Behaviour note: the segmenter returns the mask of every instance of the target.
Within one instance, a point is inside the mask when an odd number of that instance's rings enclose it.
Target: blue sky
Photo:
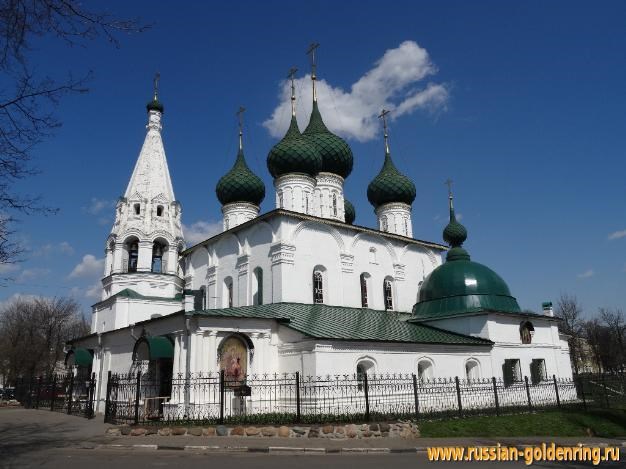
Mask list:
[[[145,104],[150,97],[154,71],[161,71],[161,98],[165,105],[164,140],[176,196],[183,205],[183,222],[193,234],[220,221],[220,207],[213,190],[217,181],[232,165],[236,147],[236,109],[246,106],[245,152],[251,168],[264,179],[268,192],[261,211],[273,209],[273,187],[264,161],[276,138],[270,134],[268,122],[281,103],[282,82],[291,66],[299,67],[301,77],[309,71],[305,50],[311,41],[320,42],[318,75],[332,94],[322,109],[326,123],[348,139],[355,156],[355,169],[346,182],[346,194],[356,207],[358,224],[374,227],[375,217],[366,197],[366,187],[383,163],[381,132],[372,131],[372,108],[382,99],[396,107],[434,85],[440,93],[396,115],[390,126],[392,154],[398,167],[415,181],[418,195],[413,207],[414,236],[440,242],[446,214],[446,177],[455,180],[456,207],[470,233],[466,246],[474,259],[491,267],[504,277],[523,308],[539,309],[542,301],[556,300],[563,291],[577,295],[590,316],[600,307],[626,307],[626,187],[624,183],[626,138],[626,35],[624,2],[323,2],[191,2],[187,3],[113,1],[107,5],[120,16],[139,16],[155,25],[148,33],[122,37],[119,50],[104,41],[70,49],[50,39],[38,42],[31,59],[41,73],[63,78],[67,73],[95,72],[89,94],[64,98],[57,112],[64,127],[34,151],[41,174],[18,186],[23,192],[38,193],[61,213],[52,217],[23,217],[18,229],[30,252],[23,263],[3,270],[16,280],[0,290],[0,301],[17,294],[74,295],[89,313],[101,271],[105,241],[113,220],[114,201],[123,193],[145,135]],[[404,66],[414,66],[416,75],[372,93],[358,95],[351,85],[377,74],[390,77],[383,56],[408,42],[428,57],[410,53],[399,58]],[[300,86],[298,93],[307,103],[308,91]]]

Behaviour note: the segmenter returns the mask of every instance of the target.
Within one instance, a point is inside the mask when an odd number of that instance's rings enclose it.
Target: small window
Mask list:
[[[369,250],[369,262],[372,264],[376,264],[377,262],[377,255],[376,248],[372,247]]]
[[[224,307],[228,307],[229,308],[233,307],[233,281],[231,277],[227,277],[224,281],[224,292],[223,303]]]
[[[137,202],[135,205],[134,203],[134,209],[135,215],[140,215],[140,211],[141,211],[139,202],[138,204]]]
[[[385,309],[388,310],[393,310],[393,300],[392,283],[390,279],[385,279],[384,282],[384,295]]]
[[[382,226],[382,231],[387,232],[388,230],[388,223],[387,218],[388,217],[384,216],[382,218],[381,228]]]
[[[323,282],[323,275],[321,271],[315,270],[313,274],[313,302],[319,304],[324,303]]]
[[[253,305],[263,305],[263,271],[259,266],[253,270],[255,284],[253,286]]]
[[[547,380],[547,372],[545,363],[545,359],[533,359],[530,366],[531,378],[532,384],[537,384],[543,381]]]
[[[282,192],[279,192],[278,196],[279,202],[279,208],[283,208],[283,196]]]
[[[152,264],[151,271],[154,273],[162,273],[164,270],[164,266],[163,259],[165,250],[165,246],[161,243],[157,241],[153,242],[152,260]]]
[[[409,235],[408,222],[407,218],[404,218],[404,227],[405,235],[407,236]]]
[[[530,321],[523,321],[520,326],[520,338],[522,344],[531,344],[534,333],[534,327]]]
[[[309,197],[308,193],[306,194],[305,195],[305,213],[308,214],[309,212]]]
[[[337,198],[336,194],[333,194],[332,199],[333,211],[333,215],[336,216],[337,216]]]
[[[434,374],[433,365],[429,360],[420,360],[418,363],[418,377],[421,381],[425,381],[433,379]]]
[[[158,217],[162,217],[163,215],[163,208],[164,210],[163,206],[159,205],[158,207],[157,205],[157,215]]]
[[[363,272],[360,276],[360,283],[361,299],[362,307],[368,308],[368,302],[367,281],[367,274]]]
[[[473,359],[471,359],[466,362],[465,368],[466,376],[467,381],[468,380],[475,380],[479,378],[480,376],[479,369],[479,365],[477,361]]]
[[[503,380],[505,386],[509,386],[517,382],[521,382],[522,380],[521,368],[519,359],[505,359],[503,366]]]

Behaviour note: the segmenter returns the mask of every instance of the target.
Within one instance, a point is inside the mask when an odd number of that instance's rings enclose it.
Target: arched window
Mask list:
[[[369,275],[363,272],[360,276],[360,283],[361,299],[362,307],[368,307],[368,300],[367,283]]]
[[[368,359],[363,359],[365,360],[361,360],[357,363],[356,370],[357,386],[359,391],[363,390],[365,378],[365,376],[371,374],[375,373],[375,366],[374,362]]]
[[[163,214],[163,206],[159,205],[158,207],[157,205],[157,209],[156,213],[158,217],[161,217]]]
[[[167,246],[163,243],[159,241],[155,241],[153,244],[152,257],[151,271],[154,273],[161,273],[165,271],[164,261],[164,257],[166,250]]]
[[[305,195],[305,213],[308,214],[309,212],[309,195],[307,192]]]
[[[128,255],[127,272],[137,272],[138,256],[138,240],[135,238],[127,242],[127,249]]]
[[[136,215],[140,215],[141,208],[139,203],[135,203],[133,207],[134,207],[135,216]]]
[[[279,204],[279,208],[283,208],[283,195],[282,191],[278,193]]]
[[[233,281],[231,277],[224,278],[223,301],[223,306],[228,308],[233,307]]]
[[[520,326],[520,338],[522,344],[530,344],[532,341],[532,337],[534,334],[534,327],[530,321],[523,321]]]
[[[333,194],[332,198],[333,214],[335,216],[337,216],[337,198],[336,194]]]
[[[319,270],[315,269],[313,273],[313,303],[324,303],[323,279],[323,273]]]
[[[384,289],[384,298],[385,310],[393,310],[393,290],[392,281],[388,278],[387,277],[384,281],[383,285]]]
[[[408,236],[409,236],[408,222],[407,218],[404,218],[404,227],[405,235]]]
[[[387,232],[388,230],[388,224],[387,217],[385,216],[383,216],[381,220],[381,223],[382,231]]]
[[[466,380],[474,380],[480,378],[479,363],[474,359],[470,359],[466,361],[465,368]]]
[[[253,305],[263,305],[263,271],[259,266],[253,270],[254,277],[253,275],[254,280],[253,291]]]
[[[434,376],[434,372],[433,363],[427,359],[423,359],[418,362],[418,378],[422,381],[431,380]]]

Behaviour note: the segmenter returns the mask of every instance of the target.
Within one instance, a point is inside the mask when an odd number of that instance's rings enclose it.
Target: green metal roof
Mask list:
[[[262,180],[250,170],[245,160],[243,149],[239,149],[235,162],[231,170],[224,175],[218,182],[216,186],[216,194],[218,199],[222,205],[238,202],[247,202],[259,206],[265,196],[265,186]]]
[[[470,260],[470,254],[461,246],[467,237],[467,230],[456,219],[450,194],[450,221],[444,230],[443,237],[451,246],[444,264],[438,267],[427,276],[420,288],[418,301],[413,308],[416,321],[420,320],[447,317],[483,311],[518,313],[521,311],[516,299],[512,296],[508,286],[500,276],[485,265]]]
[[[309,142],[314,145],[321,157],[322,161],[321,171],[336,174],[345,178],[351,173],[353,166],[353,155],[351,150],[347,143],[342,139],[328,130],[322,119],[318,106],[317,101],[314,101],[309,123],[302,135]]]
[[[147,103],[146,107],[148,112],[149,111],[154,110],[159,112],[164,113],[164,107],[162,103],[155,97],[151,100],[151,101]]]
[[[288,131],[281,141],[276,144],[270,151],[268,155],[267,162],[268,169],[272,176],[275,178],[285,174],[296,173],[302,173],[314,176],[321,170],[322,164],[322,158],[314,145],[304,139],[298,127],[297,121],[294,115],[291,120]]]
[[[88,350],[84,348],[74,348],[67,353],[66,362],[69,357],[73,355],[74,361],[74,365],[82,367],[90,367],[93,361],[93,357],[92,353]]]
[[[468,336],[421,324],[416,324],[405,321],[406,315],[386,311],[315,304],[285,303],[273,303],[264,305],[197,311],[186,314],[207,317],[228,317],[274,319],[291,329],[295,330],[313,338],[322,339],[411,343],[425,343],[459,345],[491,345],[491,341],[475,337]]]
[[[400,202],[411,205],[415,199],[416,195],[416,188],[414,183],[397,169],[392,161],[390,153],[386,151],[383,165],[380,172],[369,184],[367,190],[367,196],[370,203],[376,207],[387,203]]]

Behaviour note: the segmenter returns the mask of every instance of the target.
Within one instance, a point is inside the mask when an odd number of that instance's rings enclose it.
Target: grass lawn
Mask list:
[[[419,426],[422,437],[505,437],[528,436],[591,436],[587,429],[591,429],[591,435],[602,437],[626,437],[626,410],[601,409],[585,411],[551,411],[523,414],[496,416],[471,417],[461,419],[455,418],[442,421],[420,421]]]

